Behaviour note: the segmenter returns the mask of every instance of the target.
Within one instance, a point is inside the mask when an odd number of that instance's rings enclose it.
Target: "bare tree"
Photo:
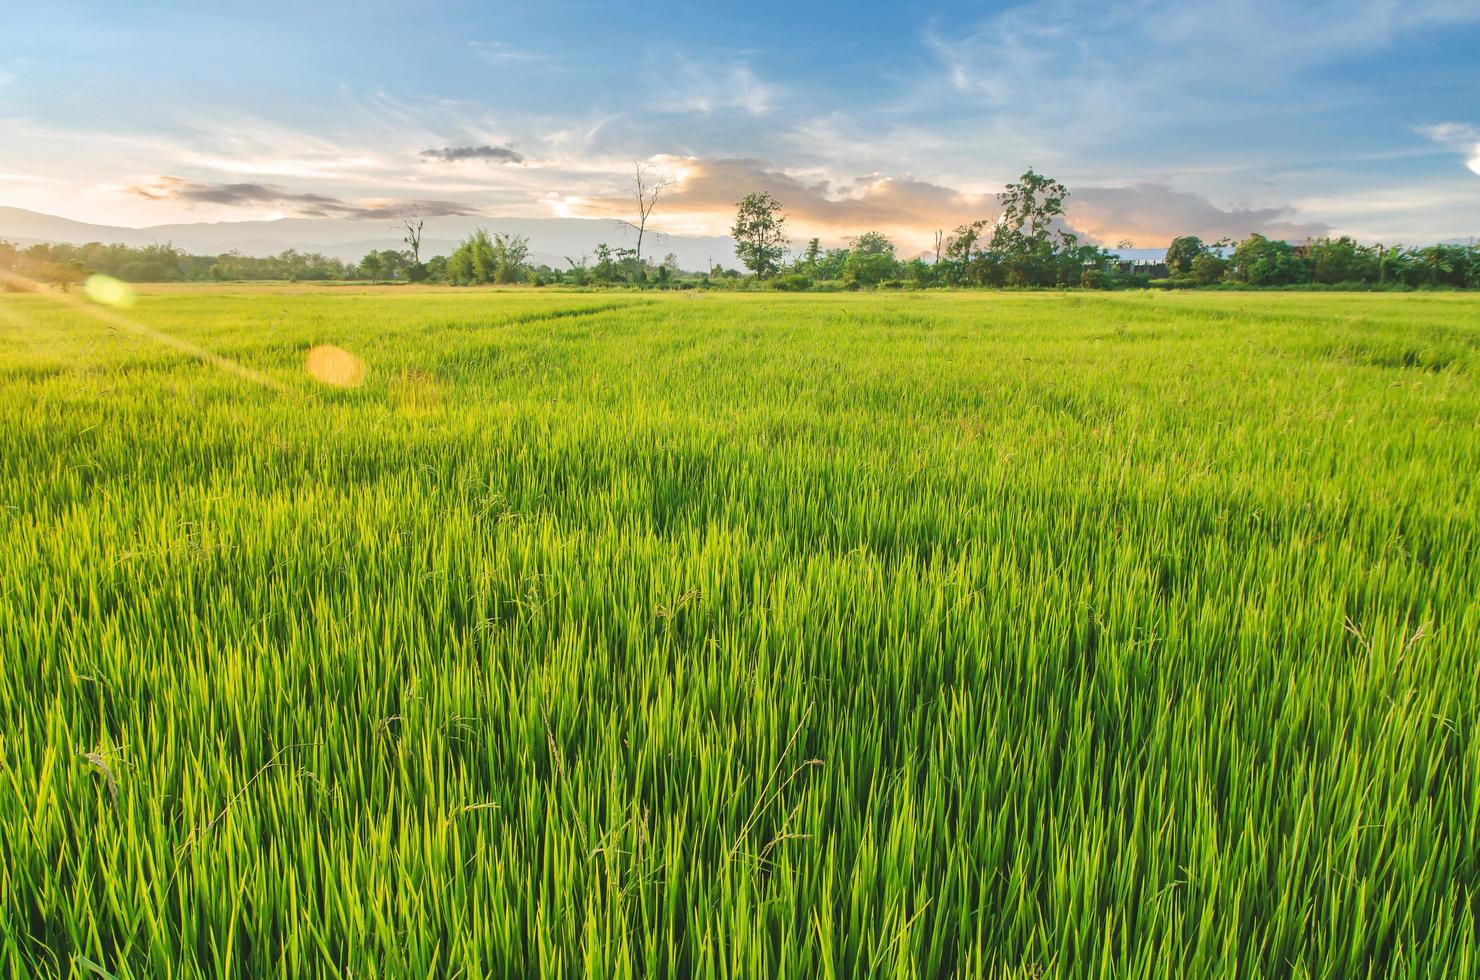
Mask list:
[[[636,274],[639,279],[644,278],[642,262],[642,246],[647,221],[661,193],[675,182],[672,178],[654,173],[649,166],[639,161],[634,163],[633,182],[633,194],[637,208],[637,216],[635,221],[621,220],[617,223],[634,230],[637,234],[635,253]]]
[[[945,240],[945,235],[943,229],[937,229],[934,234],[934,265],[939,266],[943,247]]]
[[[411,209],[398,214],[399,227],[403,234],[402,240],[408,247],[411,253],[413,265],[420,265],[419,253],[421,245],[424,222],[424,214],[418,209]]]

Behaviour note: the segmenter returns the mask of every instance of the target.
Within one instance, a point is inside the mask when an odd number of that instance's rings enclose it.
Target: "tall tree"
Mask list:
[[[803,265],[809,274],[815,273],[822,253],[819,238],[814,237],[809,240],[803,255]]]
[[[504,285],[520,281],[528,270],[528,262],[529,246],[527,237],[511,233],[497,233],[493,236],[492,247],[492,255],[494,263],[494,280]]]
[[[632,192],[636,207],[636,220],[621,219],[619,223],[634,230],[637,234],[635,251],[636,276],[639,280],[645,277],[642,261],[642,249],[646,226],[649,217],[663,191],[674,183],[672,178],[654,173],[651,167],[641,162],[634,162]]]
[[[997,228],[1038,241],[1048,241],[1053,222],[1064,214],[1064,201],[1069,195],[1066,186],[1029,168],[1016,183],[1007,185],[997,197],[1004,211]]]
[[[877,231],[870,231],[853,238],[844,269],[844,280],[851,285],[872,285],[897,276],[899,271],[895,255],[896,246],[886,235]]]
[[[1288,285],[1303,281],[1306,275],[1305,264],[1288,242],[1278,239],[1271,239],[1257,233],[1252,233],[1234,248],[1231,258],[1230,274],[1233,279],[1257,286]]]
[[[1195,259],[1206,251],[1206,246],[1198,236],[1183,236],[1174,239],[1168,247],[1164,260],[1169,272],[1174,276],[1191,274]]]
[[[374,281],[382,279],[385,273],[384,266],[379,251],[371,251],[364,256],[360,263],[361,272],[367,279]]]
[[[399,227],[403,234],[402,240],[408,247],[413,265],[421,265],[419,254],[421,246],[424,224],[424,214],[418,208],[412,208],[401,212],[398,216]]]
[[[974,281],[985,285],[985,269],[979,267],[982,250],[978,247],[981,241],[983,230],[988,223],[984,218],[958,227],[944,243],[945,273],[950,281],[961,282]]]
[[[1060,277],[1059,257],[1076,245],[1077,236],[1061,228],[1055,233],[1054,224],[1062,219],[1068,191],[1065,185],[1029,168],[1016,183],[1008,185],[998,196],[1003,212],[992,234],[991,250],[1000,256],[1010,281],[1023,285],[1049,285]]]
[[[582,253],[578,259],[568,256],[564,257],[570,268],[566,275],[567,279],[574,284],[585,286],[590,280],[588,267],[589,253]]]
[[[896,247],[892,240],[880,231],[868,231],[851,240],[851,250],[853,254],[876,255],[886,255],[892,258],[896,255]]]
[[[776,272],[788,243],[784,227],[786,219],[777,200],[766,192],[748,194],[739,202],[736,219],[731,231],[736,244],[736,252],[744,265],[760,278],[768,278]]]

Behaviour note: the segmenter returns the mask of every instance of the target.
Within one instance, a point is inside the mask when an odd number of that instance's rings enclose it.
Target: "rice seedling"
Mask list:
[[[1480,657],[1480,301],[1462,295],[1198,294],[611,295],[533,291],[144,288],[126,311],[32,294],[0,299],[0,963],[6,976],[1083,977],[1468,977],[1480,974]]]

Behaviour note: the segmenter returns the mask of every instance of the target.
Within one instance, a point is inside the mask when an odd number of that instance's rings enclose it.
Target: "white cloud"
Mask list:
[[[1419,132],[1436,142],[1454,149],[1466,157],[1466,166],[1473,172],[1480,176],[1480,129],[1467,124],[1455,123],[1444,123],[1420,128]]]
[[[498,41],[483,41],[476,40],[467,42],[480,60],[496,65],[524,64],[545,60],[545,55],[535,52],[516,48],[506,42]]]
[[[779,87],[761,79],[745,60],[724,64],[698,62],[681,55],[671,55],[663,59],[659,106],[664,110],[708,114],[724,110],[739,110],[753,116],[765,115],[773,108],[780,94]]]
[[[1233,0],[1208,4],[1179,0],[1133,0],[1109,5],[1097,0],[1046,0],[1009,7],[978,23],[975,29],[927,32],[926,43],[937,59],[936,72],[920,85],[915,106],[948,103],[951,113],[979,112],[975,131],[1080,158],[1096,146],[1126,147],[1129,135],[1218,117],[1229,128],[1256,127],[1282,115],[1303,114],[1362,98],[1360,89],[1303,89],[1298,100],[1289,98],[1294,81],[1314,69],[1398,44],[1408,32],[1462,23],[1480,23],[1480,4],[1439,0],[1308,0],[1298,3]]]
[[[1363,188],[1333,189],[1329,192],[1299,199],[1294,202],[1304,213],[1320,214],[1340,232],[1364,240],[1418,245],[1446,239],[1468,240],[1480,226],[1480,198],[1475,194],[1473,180],[1469,173],[1457,169],[1452,178],[1406,187],[1383,184]]]
[[[590,91],[560,115],[538,116],[520,105],[479,103],[476,91],[441,99],[345,88],[331,105],[264,110],[271,119],[164,107],[147,127],[128,132],[29,132],[7,140],[7,129],[24,121],[0,113],[0,141],[9,173],[65,174],[75,190],[113,195],[98,211],[137,214],[143,199],[117,194],[124,175],[177,174],[196,185],[259,184],[352,200],[455,199],[498,214],[601,213],[608,198],[621,198],[633,158],[694,160],[684,211],[676,194],[671,215],[689,230],[724,231],[732,215],[733,191],[749,183],[780,188],[800,224],[843,235],[875,224],[907,235],[930,224],[948,225],[991,207],[992,195],[1029,165],[1066,180],[1083,229],[1108,242],[1124,236],[1149,245],[1170,231],[1243,233],[1253,226],[1295,237],[1328,221],[1337,233],[1366,228],[1367,201],[1344,210],[1321,197],[1397,186],[1392,167],[1364,166],[1382,155],[1457,153],[1469,169],[1453,168],[1460,184],[1480,173],[1480,132],[1453,122],[1412,133],[1410,115],[1371,113],[1361,126],[1315,131],[1337,103],[1365,108],[1382,103],[1360,82],[1314,85],[1306,75],[1324,66],[1360,64],[1369,53],[1403,44],[1410,30],[1480,20],[1476,0],[1314,0],[1296,6],[1267,0],[1124,0],[1004,0],[978,19],[940,25],[904,63],[881,63],[877,86],[801,79],[788,89],[768,78],[773,64],[757,51],[650,51],[629,83],[644,92]],[[513,72],[569,71],[556,56],[488,39],[468,42],[454,54]],[[427,149],[512,147],[526,159],[518,166],[434,166]],[[76,209],[78,199],[58,189],[42,209]],[[1438,231],[1452,227],[1453,215],[1437,209],[1422,212]],[[179,202],[150,204],[165,213]]]

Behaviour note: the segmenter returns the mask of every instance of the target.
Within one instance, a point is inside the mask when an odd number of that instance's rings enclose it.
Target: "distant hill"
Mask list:
[[[138,228],[92,224],[12,207],[0,206],[0,240],[23,244],[46,243],[81,244],[96,242],[137,246],[169,243],[191,254],[212,255],[233,251],[252,256],[276,255],[288,249],[321,253],[346,261],[357,261],[372,249],[402,249],[401,236],[391,222],[296,218],[231,222],[175,223]],[[448,217],[427,219],[422,251],[423,257],[450,253],[459,241],[481,226],[489,231],[527,236],[533,263],[565,268],[565,256],[590,255],[601,241],[616,247],[631,245],[632,232],[610,221],[574,218]],[[739,266],[729,237],[652,236],[645,239],[645,254],[659,260],[671,251],[685,270],[704,270],[714,261],[728,267]]]

